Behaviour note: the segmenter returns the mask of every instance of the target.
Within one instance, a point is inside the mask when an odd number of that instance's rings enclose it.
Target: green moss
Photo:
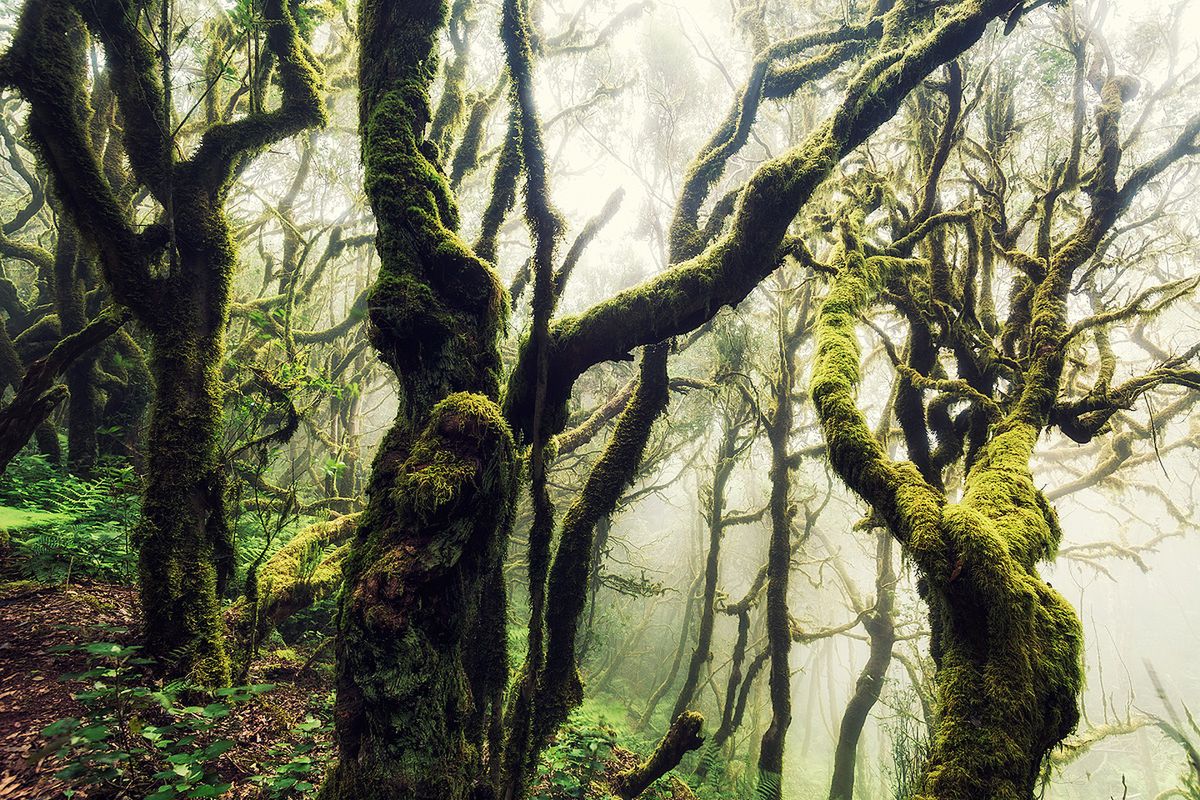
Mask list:
[[[1053,555],[1062,534],[1052,508],[1035,486],[1028,466],[1040,430],[1021,408],[994,426],[967,476],[961,503],[950,503],[919,476],[911,464],[893,462],[880,447],[855,403],[860,356],[856,335],[857,319],[874,301],[891,264],[863,257],[853,225],[846,229],[840,269],[819,316],[812,394],[835,468],[848,485],[870,503],[920,569],[933,632],[938,712],[921,800],[964,800],[981,797],[1023,800],[1030,797],[1045,754],[1071,731],[1078,720],[1077,696],[1082,687],[1082,632],[1072,607],[1037,574],[1036,564]]]
[[[230,611],[229,616],[244,646],[260,643],[271,630],[294,613],[334,594],[342,584],[342,565],[350,550],[347,540],[352,536],[362,514],[348,514],[335,520],[316,523],[301,530],[259,567],[256,578],[257,603],[252,608],[244,596]]]
[[[6,506],[0,506],[0,530],[8,531],[32,528],[69,522],[71,518],[69,515],[42,511],[21,509]]]
[[[503,550],[518,468],[513,442],[495,404],[481,395],[457,392],[436,404],[403,463],[376,469],[371,491],[372,503],[362,521],[359,541],[346,565],[347,587],[340,610],[338,738],[343,757],[330,779],[331,796],[461,798],[481,772],[479,743],[468,739],[465,724],[474,703],[463,651],[472,645],[465,638],[479,609],[478,583]],[[429,606],[440,610],[436,615],[419,612]]]

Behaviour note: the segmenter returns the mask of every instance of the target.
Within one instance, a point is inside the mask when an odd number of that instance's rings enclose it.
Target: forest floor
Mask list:
[[[46,752],[45,727],[58,720],[81,716],[87,711],[74,696],[86,685],[63,677],[95,666],[78,647],[84,643],[103,640],[127,645],[136,642],[140,613],[134,588],[82,581],[65,587],[41,585],[25,580],[10,580],[0,572],[0,800],[45,800],[63,796],[68,785],[54,776],[62,765]],[[218,757],[216,767],[221,780],[232,784],[224,798],[253,798],[268,796],[250,777],[270,771],[288,758],[293,748],[312,735],[295,730],[297,725],[312,719],[314,699],[331,694],[329,676],[310,670],[299,676],[300,660],[271,656],[255,661],[249,680],[273,684],[273,690],[231,707],[229,715],[219,720],[206,737],[229,739],[234,745]],[[130,785],[122,796],[142,797],[153,787]],[[85,786],[74,797],[89,797]]]
[[[141,798],[151,795],[159,782],[130,770],[122,789],[99,794],[84,781],[63,782],[55,776],[67,762],[54,755],[43,730],[60,720],[78,718],[97,723],[96,709],[77,700],[79,693],[101,684],[73,677],[97,666],[96,656],[87,652],[88,643],[110,642],[125,648],[137,645],[141,614],[135,588],[85,580],[63,585],[45,585],[23,579],[0,563],[0,800],[49,800],[55,797],[92,798]],[[285,649],[270,651],[254,661],[247,679],[250,684],[271,684],[271,689],[230,707],[188,751],[221,737],[232,745],[212,763],[214,784],[221,786],[220,797],[240,800],[312,797],[330,752],[331,672],[327,667],[305,669],[308,654]],[[531,795],[536,798],[610,798],[608,783],[616,772],[634,766],[641,758],[613,741],[613,731],[604,724],[572,726],[550,751]],[[642,796],[650,800],[686,800],[696,797],[675,778],[666,778]],[[144,745],[105,741],[107,752]]]
[[[130,589],[105,585],[79,586],[61,589],[18,580],[0,585],[0,798],[49,798],[61,793],[65,785],[53,778],[53,769],[46,768],[38,754],[45,743],[40,731],[58,719],[77,715],[81,705],[72,698],[75,690],[58,676],[86,668],[83,653],[55,652],[51,648],[72,642],[75,628],[83,623],[133,629],[136,594]]]

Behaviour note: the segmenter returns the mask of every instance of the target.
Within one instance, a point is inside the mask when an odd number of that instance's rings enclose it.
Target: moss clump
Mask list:
[[[473,646],[466,638],[480,609],[479,584],[503,551],[519,467],[512,439],[495,403],[478,394],[456,393],[437,403],[402,463],[389,465],[387,444],[381,451],[371,489],[372,502],[363,519],[359,539],[346,565],[347,586],[340,608],[338,741],[342,756],[329,781],[325,796],[365,798],[462,798],[481,774],[479,743],[468,739],[465,724],[475,705],[465,651]]]

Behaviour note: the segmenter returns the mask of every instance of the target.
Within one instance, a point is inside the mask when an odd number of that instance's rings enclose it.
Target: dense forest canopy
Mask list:
[[[1200,166],[1200,6],[1175,0],[0,0],[0,610],[1,797],[289,797],[475,800],[574,798],[1200,799],[1196,496],[1200,374],[1197,170]]]

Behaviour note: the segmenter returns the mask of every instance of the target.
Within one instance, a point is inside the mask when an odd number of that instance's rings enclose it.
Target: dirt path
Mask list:
[[[40,731],[51,722],[77,713],[80,705],[72,699],[73,687],[59,679],[59,675],[84,670],[87,665],[81,653],[52,653],[53,646],[100,639],[128,640],[131,635],[103,631],[100,626],[129,629],[135,625],[136,594],[131,589],[106,585],[79,585],[62,589],[35,586],[24,582],[0,584],[0,799],[45,800],[62,796],[61,785],[53,779],[53,771],[40,764],[36,755],[43,743]]]

